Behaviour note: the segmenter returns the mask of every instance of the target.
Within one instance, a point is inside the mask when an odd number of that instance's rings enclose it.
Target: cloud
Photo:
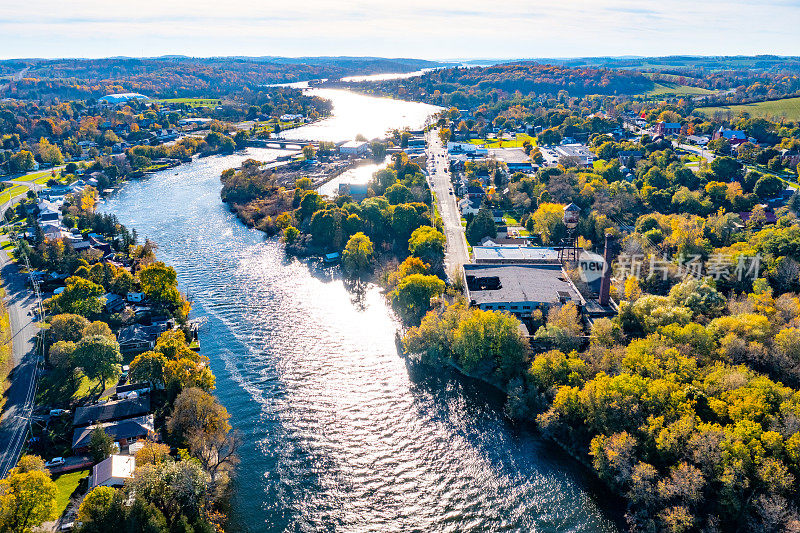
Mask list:
[[[137,0],[135,4],[92,0],[33,0],[6,5],[0,23],[0,53],[5,57],[33,57],[185,54],[198,55],[369,55],[430,57],[536,57],[582,55],[664,55],[674,53],[713,54],[758,53],[800,54],[800,0],[768,0],[757,5],[748,1],[707,0],[700,2],[685,0],[640,1],[628,0],[494,0],[437,0],[372,1],[310,0],[296,3],[244,0]]]

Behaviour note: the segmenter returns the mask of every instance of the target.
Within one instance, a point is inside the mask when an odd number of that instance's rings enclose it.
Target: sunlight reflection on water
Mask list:
[[[503,417],[501,399],[486,387],[408,362],[398,354],[394,337],[397,325],[380,291],[374,285],[356,292],[347,288],[336,272],[313,261],[287,259],[279,242],[242,226],[219,200],[219,173],[250,157],[264,161],[276,157],[280,151],[248,148],[247,153],[207,158],[128,184],[102,207],[122,221],[159,244],[159,257],[177,269],[181,287],[192,295],[194,316],[209,316],[209,329],[201,334],[202,347],[217,377],[217,393],[244,438],[229,531],[617,531],[604,513],[584,471],[532,432],[511,427]],[[358,117],[339,117],[337,126],[312,125],[321,136],[343,131],[384,131],[389,120],[367,130],[361,128],[380,113],[391,114],[383,105],[350,95],[337,100],[337,113],[358,108]],[[404,106],[405,117],[417,113],[415,105],[391,103]],[[393,114],[396,124],[406,119]]]

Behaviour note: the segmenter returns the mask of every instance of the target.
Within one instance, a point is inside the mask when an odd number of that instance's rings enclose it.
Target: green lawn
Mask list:
[[[761,102],[746,104],[699,108],[696,110],[711,118],[716,112],[731,113],[736,116],[743,112],[748,112],[751,118],[768,118],[773,119],[780,118],[784,118],[795,121],[800,120],[800,97],[791,98]]]
[[[80,383],[74,383],[73,380],[65,378],[59,371],[52,371],[41,379],[40,385],[37,391],[37,404],[51,405],[57,407],[68,407],[72,401],[78,400],[90,395],[98,395],[102,393],[99,381],[90,379],[84,375],[81,375]]]
[[[7,189],[0,194],[0,205],[3,204],[13,198],[27,192],[29,188],[27,185],[23,185],[19,184]]]
[[[37,172],[24,175],[13,179],[12,181],[20,181],[29,182],[38,180],[44,178],[45,182],[52,177],[52,170],[47,170],[45,171]],[[60,174],[57,170],[56,175]]]
[[[59,516],[66,510],[70,497],[78,486],[81,479],[89,475],[91,471],[90,469],[85,469],[61,475],[54,480],[58,490],[56,501],[56,510]]]
[[[655,82],[654,88],[645,94],[649,96],[666,96],[670,95],[679,96],[700,95],[713,94],[714,92],[707,89],[685,85],[681,85],[677,83],[664,81]]]
[[[488,148],[521,148],[524,142],[528,140],[532,146],[536,146],[536,138],[526,134],[516,134],[516,140],[511,141],[507,140],[500,141],[495,139],[473,139],[467,142],[473,144],[480,145],[484,145]]]

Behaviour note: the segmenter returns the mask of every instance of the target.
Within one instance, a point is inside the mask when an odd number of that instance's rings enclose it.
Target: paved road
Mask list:
[[[12,262],[4,250],[0,250],[0,270],[6,294],[5,302],[9,313],[12,336],[12,355],[14,366],[9,377],[12,383],[6,394],[6,401],[0,420],[0,479],[5,477],[9,469],[15,465],[27,437],[28,425],[35,402],[36,367],[37,368],[34,340],[39,328],[33,318],[36,307],[35,295],[25,285],[26,276],[20,273],[16,264]],[[11,200],[6,204],[10,205],[19,201],[20,197]],[[0,339],[1,343],[7,339]]]
[[[680,144],[676,141],[673,141],[673,146],[694,154],[701,157],[705,158],[708,163],[711,163],[716,157],[712,151],[703,148],[698,146],[686,144]]]
[[[15,465],[27,437],[28,424],[35,402],[36,358],[34,339],[39,327],[34,323],[35,297],[25,285],[25,277],[3,251],[0,255],[0,262],[2,266],[2,277],[6,292],[6,303],[9,314],[12,333],[12,355],[15,366],[11,375],[11,385],[6,394],[6,401],[0,422],[0,478],[5,477],[7,471]]]
[[[451,275],[465,263],[469,262],[469,253],[455,194],[450,194],[453,190],[448,169],[448,160],[445,148],[440,141],[437,129],[427,134],[429,161],[433,161],[433,166],[429,166],[429,182],[436,195],[438,206],[444,225],[444,232],[447,239],[447,247],[445,261],[446,272]]]

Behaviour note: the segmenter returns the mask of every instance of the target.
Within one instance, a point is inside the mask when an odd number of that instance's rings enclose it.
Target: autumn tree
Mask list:
[[[28,533],[44,522],[56,517],[56,501],[58,490],[40,459],[29,456],[22,456],[16,467],[11,469],[5,479],[0,480],[0,530],[17,533]]]
[[[342,263],[345,271],[352,275],[357,275],[365,271],[369,266],[373,256],[374,250],[372,242],[363,232],[359,232],[350,237],[342,253]]]

